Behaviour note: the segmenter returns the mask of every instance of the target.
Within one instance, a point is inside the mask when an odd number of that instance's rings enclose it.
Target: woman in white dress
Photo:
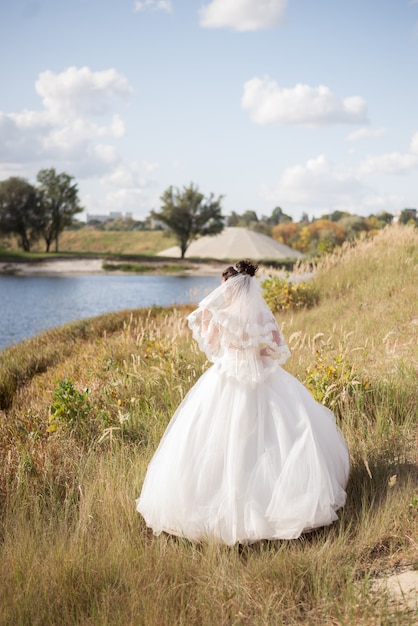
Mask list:
[[[137,508],[156,535],[165,532],[195,541],[214,540],[230,545],[268,539],[292,539],[309,530],[330,524],[337,519],[336,511],[345,504],[345,489],[349,472],[349,457],[346,444],[332,412],[317,402],[300,382],[281,367],[290,354],[274,317],[263,297],[261,286],[255,275],[257,267],[248,261],[242,261],[224,271],[221,285],[205,298],[187,318],[194,338],[213,364],[200,378],[178,407],[148,467]]]

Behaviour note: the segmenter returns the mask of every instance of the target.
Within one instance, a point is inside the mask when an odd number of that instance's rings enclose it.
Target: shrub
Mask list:
[[[340,416],[348,400],[355,395],[369,390],[370,386],[369,382],[347,358],[343,352],[336,355],[327,354],[323,347],[316,350],[316,356],[314,364],[307,367],[307,377],[304,383],[317,401],[327,406]]]
[[[314,286],[310,283],[304,281],[298,282],[292,282],[287,279],[276,276],[269,276],[269,278],[263,280],[261,284],[264,290],[264,296],[269,306],[274,313],[286,310],[292,310],[304,308],[311,308],[317,304],[319,300],[319,295]]]
[[[88,400],[89,389],[86,389],[82,392],[77,391],[74,386],[73,381],[70,379],[58,381],[53,394],[53,402],[50,409],[49,428],[46,430],[51,433],[57,431],[60,427],[64,427],[69,433],[82,438],[91,430],[91,425],[89,417],[92,408]]]

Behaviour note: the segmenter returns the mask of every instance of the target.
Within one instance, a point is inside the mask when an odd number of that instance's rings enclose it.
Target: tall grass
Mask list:
[[[169,536],[152,537],[135,509],[134,500],[139,494],[146,467],[177,404],[208,365],[192,342],[184,320],[190,307],[119,312],[57,329],[0,354],[3,407],[0,419],[1,464],[0,469],[0,624],[133,624],[218,624],[407,625],[416,623],[417,613],[373,591],[373,579],[405,567],[418,569],[417,380],[416,288],[417,236],[413,230],[393,228],[329,261],[314,278],[321,296],[317,308],[279,316],[294,355],[286,367],[306,383],[314,371],[313,393],[320,389],[333,363],[344,363],[328,384],[326,402],[332,402],[350,449],[352,466],[347,503],[337,523],[293,541],[263,542],[247,547],[226,547],[210,543],[196,545]],[[71,413],[73,395],[64,396],[62,383],[69,381],[86,403],[76,416]],[[51,407],[58,402],[63,410],[56,429],[51,432]],[[391,284],[396,293],[397,307],[388,294]],[[358,303],[368,297],[368,304],[359,315]],[[386,261],[388,246],[392,252],[392,262]]]

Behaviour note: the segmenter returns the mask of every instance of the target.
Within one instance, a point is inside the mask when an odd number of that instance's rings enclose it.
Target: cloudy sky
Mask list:
[[[418,206],[418,0],[0,0],[0,180],[20,175],[35,183],[38,170],[50,166],[76,177],[83,205],[88,213],[131,212],[139,219],[160,206],[159,197],[168,186],[182,187],[192,182],[205,194],[223,195],[224,214],[252,210],[268,216],[276,205],[298,220],[305,211],[312,217],[337,209],[361,215]]]

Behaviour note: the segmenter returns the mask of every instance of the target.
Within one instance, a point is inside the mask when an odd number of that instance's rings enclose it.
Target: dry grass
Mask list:
[[[188,308],[117,313],[64,327],[0,353],[0,373],[4,400],[0,423],[0,495],[1,499],[0,550],[0,624],[57,624],[138,625],[206,624],[367,625],[415,625],[417,613],[372,592],[374,577],[406,567],[418,569],[417,406],[416,268],[418,244],[416,230],[392,228],[330,260],[315,278],[322,300],[316,309],[285,314],[281,319],[294,352],[287,369],[305,381],[307,367],[316,367],[318,348],[355,365],[352,375],[368,382],[351,393],[342,373],[335,399],[342,428],[350,446],[352,468],[347,503],[337,524],[294,541],[266,542],[239,549],[208,544],[198,545],[165,536],[152,538],[134,507],[148,462],[178,402],[208,365],[192,343],[184,321]],[[59,382],[70,379],[79,393],[88,387],[89,416],[70,429],[64,419],[55,433],[48,433],[50,409]],[[71,412],[72,402],[61,400],[66,410]]]
[[[418,229],[394,225],[381,231],[373,238],[358,241],[353,244],[345,244],[331,255],[324,257],[313,280],[315,286],[321,294],[321,306],[294,316],[288,315],[284,322],[288,338],[294,332],[291,343],[301,348],[302,343],[309,352],[313,348],[308,342],[308,337],[315,337],[316,345],[323,343],[348,352],[353,360],[366,369],[369,375],[375,375],[380,378],[396,371],[405,362],[416,371],[418,370]]]
[[[61,234],[59,245],[61,252],[101,254],[109,253],[119,255],[153,255],[165,249],[169,248],[175,244],[173,237],[162,231],[100,231],[87,226],[75,231],[66,230]],[[43,251],[44,247],[41,242],[33,249]]]

